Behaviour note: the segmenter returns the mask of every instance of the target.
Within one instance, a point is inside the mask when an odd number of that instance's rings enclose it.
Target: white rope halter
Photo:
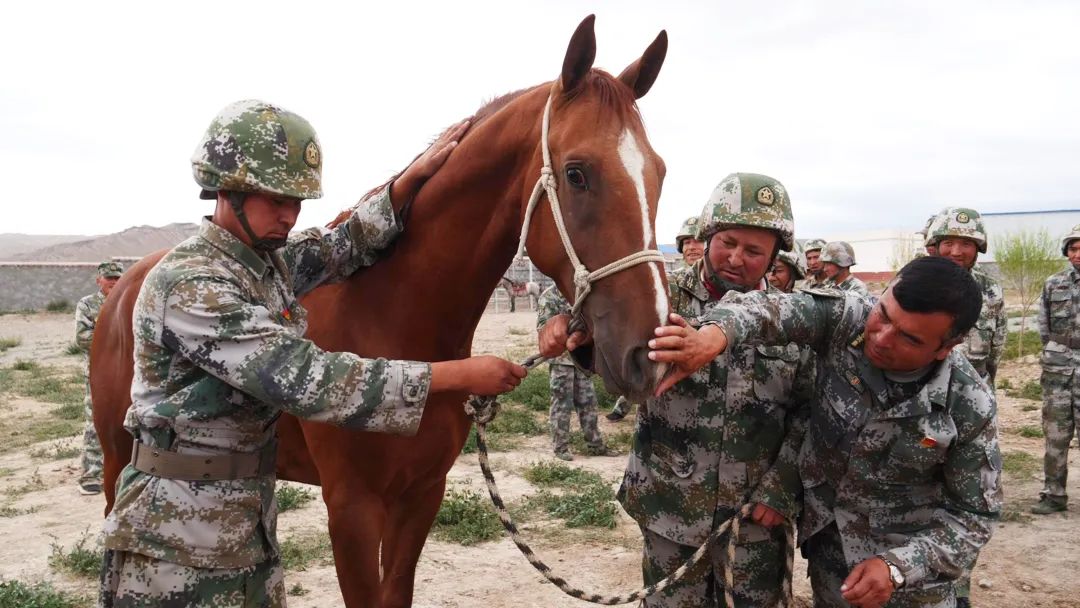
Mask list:
[[[541,141],[543,164],[526,209],[517,252],[514,261],[522,259],[532,217],[542,194],[546,193],[563,247],[574,269],[574,281],[575,291],[571,314],[572,319],[578,316],[587,295],[591,292],[592,284],[608,276],[642,263],[655,262],[664,263],[665,259],[660,250],[643,250],[628,255],[591,272],[582,264],[574,249],[566,228],[557,192],[557,184],[552,167],[548,142],[549,121],[554,91],[554,85],[546,103],[542,120]]]

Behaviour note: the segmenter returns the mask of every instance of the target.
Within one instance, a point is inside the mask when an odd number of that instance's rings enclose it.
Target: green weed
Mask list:
[[[1020,475],[1027,476],[1041,470],[1042,464],[1041,460],[1023,451],[1014,450],[1002,453],[1003,465],[1004,472],[1014,475]]]
[[[1016,433],[1025,438],[1043,438],[1044,436],[1043,430],[1039,427],[1031,425],[1020,426],[1016,431]]]
[[[291,536],[280,543],[281,560],[284,569],[293,571],[304,570],[315,562],[327,562],[332,563],[332,547],[328,533],[324,530],[318,531],[307,531]]]
[[[279,485],[276,490],[276,495],[279,513],[281,513],[301,508],[311,501],[315,499],[315,493],[307,489],[289,485]]]
[[[85,531],[81,538],[68,551],[56,543],[51,543],[51,552],[48,562],[53,569],[86,578],[97,578],[100,574],[104,557],[102,548],[90,548],[86,546],[91,537]]]
[[[566,487],[572,487],[590,484],[604,484],[603,480],[599,474],[570,466],[559,461],[544,461],[531,464],[523,470],[523,477],[535,485],[549,487],[553,486]]]
[[[0,581],[0,608],[82,608],[94,605],[90,599],[75,596],[56,590],[48,582],[39,582],[31,585],[18,581]]]
[[[21,338],[12,338],[0,337],[0,353],[12,348],[16,347],[22,344]]]
[[[495,539],[501,534],[503,527],[487,498],[472,490],[461,490],[451,487],[445,495],[431,530],[432,536],[439,540],[465,545],[471,545]]]

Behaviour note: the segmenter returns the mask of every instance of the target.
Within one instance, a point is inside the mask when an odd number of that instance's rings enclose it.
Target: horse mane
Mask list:
[[[594,68],[590,70],[579,87],[566,98],[568,105],[587,88],[596,91],[601,105],[604,109],[613,111],[620,121],[624,122],[632,118],[641,119],[635,97],[631,89],[606,71]],[[550,86],[550,82],[518,90],[495,97],[483,104],[473,115],[467,118],[471,121],[470,127],[462,137],[467,137],[474,127],[493,115],[519,97],[540,87]],[[368,191],[359,201],[362,201],[384,189],[401,175],[403,169],[395,173],[384,182]],[[333,228],[347,220],[360,202],[340,212],[326,227]],[[432,139],[431,144],[451,127],[448,127]],[[420,156],[422,151],[406,164],[406,168]]]

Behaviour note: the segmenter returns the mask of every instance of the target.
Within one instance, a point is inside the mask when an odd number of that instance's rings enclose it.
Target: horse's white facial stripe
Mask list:
[[[642,239],[642,249],[649,249],[653,238],[649,220],[649,210],[645,192],[644,177],[644,169],[645,161],[644,156],[636,141],[634,134],[629,129],[625,129],[620,137],[618,147],[619,156],[635,188],[641,213]],[[655,263],[647,264],[653,280],[655,304],[660,326],[666,324],[668,314],[667,303],[661,278]]]

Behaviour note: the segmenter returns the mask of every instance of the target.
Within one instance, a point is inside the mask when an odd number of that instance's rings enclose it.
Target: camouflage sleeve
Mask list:
[[[301,418],[364,430],[409,435],[416,434],[430,387],[431,369],[427,363],[365,359],[351,353],[332,353],[321,350],[313,342],[296,335],[277,323],[268,308],[247,301],[241,289],[231,281],[222,277],[179,280],[164,296],[162,340],[164,344],[210,374],[259,401],[276,406]]]
[[[1000,286],[995,285],[994,290],[995,298],[994,303],[995,310],[993,314],[995,325],[994,333],[992,339],[990,351],[987,360],[987,369],[992,384],[996,376],[997,369],[1004,350],[1007,334],[1007,317],[1004,304],[1004,297]]]
[[[786,433],[772,467],[766,472],[750,497],[750,501],[768,506],[784,515],[791,522],[795,522],[801,508],[802,483],[799,475],[798,458],[804,438],[816,381],[816,357],[811,349],[802,348],[792,393],[793,409],[786,414]]]
[[[88,352],[90,347],[95,326],[95,320],[92,316],[85,298],[77,303],[75,310],[75,321],[76,325],[75,340],[75,344],[84,351]]]
[[[352,214],[347,220],[332,228],[318,227],[309,228],[291,236],[282,251],[282,255],[290,272],[294,292],[300,296],[323,284],[341,281],[363,266],[370,266],[381,257],[381,251],[390,245],[399,234],[401,230],[391,204],[388,187],[357,204]]]
[[[562,295],[555,286],[551,286],[541,294],[538,300],[538,310],[537,329],[541,328],[549,319],[560,314],[570,314],[571,308],[568,302]]]
[[[1050,285],[1053,279],[1052,275],[1044,284],[1041,297],[1038,304],[1038,325],[1041,341],[1044,346],[1048,343],[1050,334],[1049,327],[1049,297]]]
[[[971,425],[960,425],[956,444],[950,448],[944,467],[945,505],[935,510],[935,524],[910,535],[906,544],[891,549],[884,556],[903,570],[908,584],[917,584],[920,580],[940,574],[949,579],[958,578],[964,570],[970,568],[980,549],[990,538],[1002,504],[1001,472],[1002,459],[998,442],[996,417],[992,412],[974,432],[972,436],[962,436]]]
[[[813,290],[792,294],[767,294],[761,290],[735,295],[729,294],[702,318],[703,324],[714,324],[721,327],[728,339],[730,347],[750,341],[776,345],[792,342],[809,346],[821,353],[826,349],[831,335],[842,319],[849,300],[858,299],[857,295],[836,290]]]

